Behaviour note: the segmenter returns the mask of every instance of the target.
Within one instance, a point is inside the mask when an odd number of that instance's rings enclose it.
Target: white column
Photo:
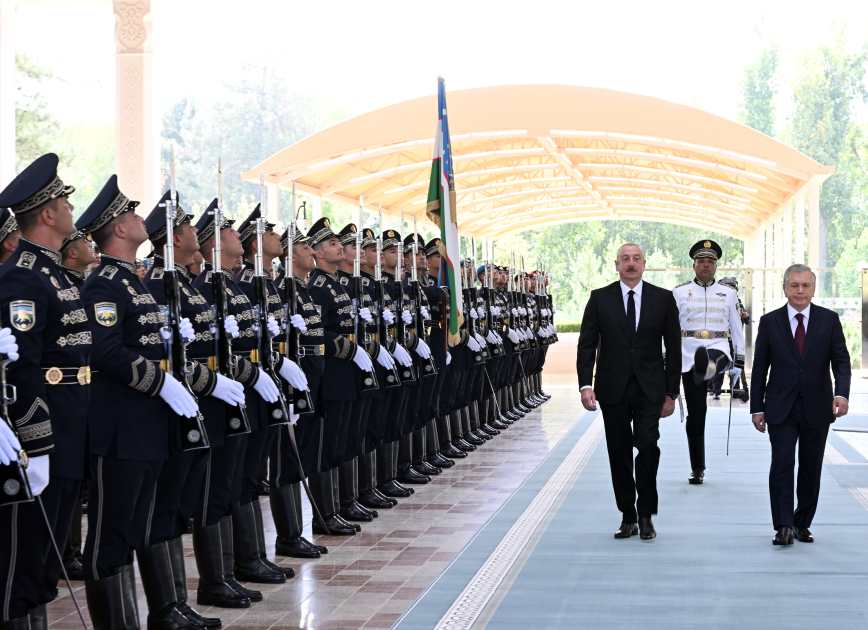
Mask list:
[[[795,194],[795,240],[794,263],[805,263],[806,246],[805,229],[805,189],[804,187]]]
[[[323,200],[322,196],[314,196],[313,201],[311,205],[311,225],[323,217]]]
[[[793,263],[793,218],[794,200],[785,206],[783,216],[783,249],[782,253],[783,257],[781,267],[786,268]]]
[[[276,224],[275,231],[282,233],[281,227],[279,224],[279,185],[266,182],[267,198],[266,219],[268,222]]]
[[[765,226],[765,248],[764,267],[769,268],[774,267],[774,219],[770,219]],[[764,289],[763,294],[765,301],[761,310],[763,314],[772,308],[771,304],[774,293],[773,272],[767,271],[763,271],[762,276]]]
[[[159,118],[154,109],[154,92],[151,0],[112,0],[115,19],[116,69],[115,164],[121,190],[132,199],[140,201],[143,208],[151,210],[160,194],[160,163]]]
[[[814,268],[819,268],[820,262],[820,182],[813,178],[809,184],[808,217],[808,265]]]
[[[16,154],[15,150],[16,134],[15,107],[16,96],[15,81],[15,57],[14,34],[15,0],[0,0],[0,189],[4,188],[14,177]]]

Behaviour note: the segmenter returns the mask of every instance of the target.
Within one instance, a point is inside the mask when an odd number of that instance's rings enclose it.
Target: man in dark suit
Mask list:
[[[615,264],[621,280],[592,292],[584,313],[577,355],[577,369],[583,405],[588,411],[595,411],[599,400],[603,414],[612,479],[617,505],[624,517],[615,538],[628,538],[639,533],[642,539],[651,539],[657,536],[650,516],[657,514],[658,502],[656,478],[659,461],[659,418],[671,416],[678,395],[681,372],[681,334],[678,310],[671,291],[643,282],[642,277],[645,266],[644,254],[637,244],[625,244],[619,249]],[[633,447],[637,449],[635,482],[633,475]],[[598,368],[592,389],[595,360]],[[664,362],[663,343],[668,351]]]
[[[774,545],[792,545],[795,535],[802,542],[813,542],[814,538],[809,530],[817,505],[823,456],[830,424],[847,413],[851,375],[850,360],[840,319],[835,312],[811,303],[816,286],[816,276],[807,265],[795,264],[785,270],[783,287],[788,303],[783,307],[764,315],[760,321],[756,342],[751,389],[751,413],[754,426],[762,433],[768,428],[772,451],[769,485],[773,523],[777,533],[773,540]],[[793,510],[795,450],[799,441],[798,508]],[[836,378],[833,387],[830,368]]]

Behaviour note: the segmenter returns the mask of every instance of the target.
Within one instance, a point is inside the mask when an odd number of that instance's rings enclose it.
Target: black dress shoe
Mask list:
[[[807,527],[798,527],[797,525],[794,529],[795,538],[796,536],[800,542],[806,543],[810,543],[814,542],[814,537]]]
[[[373,516],[366,510],[360,509],[362,507],[355,502],[356,501],[348,500],[346,501],[342,501],[340,510],[337,514],[344,520],[349,521],[370,522],[373,520]]]
[[[361,532],[361,526],[354,522],[348,521],[342,517],[338,512],[335,516],[336,521],[346,527],[351,527],[357,532]]]
[[[483,439],[478,437],[471,432],[467,432],[460,437],[466,442],[472,445],[477,447],[483,445],[486,441]]]
[[[614,535],[615,538],[624,539],[629,538],[632,536],[638,535],[639,531],[638,524],[633,522],[622,521],[621,525]]]
[[[471,434],[478,438],[483,440],[483,442],[493,439],[493,435],[490,435],[482,430],[480,426],[480,428],[474,429],[471,430]]]
[[[329,516],[324,516],[328,530],[322,526],[317,518],[314,518],[312,524],[312,533],[319,535],[348,536],[356,535],[356,529],[352,526],[339,521],[334,514]]]
[[[695,468],[688,478],[689,483],[693,485],[699,485],[703,484],[704,478],[704,468]]]
[[[793,529],[789,526],[782,526],[777,528],[777,532],[773,540],[773,545],[785,546],[794,544],[794,540]]]
[[[502,415],[507,421],[511,423],[516,421],[522,417],[510,410],[503,410]]]
[[[500,434],[500,431],[489,425],[485,424],[480,426],[480,430],[486,434],[493,437]]]
[[[451,442],[447,442],[446,445],[441,445],[441,451],[443,456],[450,458],[466,458],[467,454],[463,451],[459,449],[453,444]]]
[[[388,497],[407,498],[412,494],[409,489],[403,487],[394,480],[388,480],[377,486],[378,491]]]
[[[308,540],[302,536],[298,539],[309,547],[314,549],[318,551],[323,555],[328,554],[328,548],[320,545],[316,545]]]
[[[423,460],[424,461],[416,462],[412,463],[412,468],[421,474],[430,476],[439,475],[441,471],[439,468],[428,462]]]
[[[76,558],[72,558],[64,563],[67,575],[70,580],[79,581],[83,581],[84,579],[83,567],[80,561]]]
[[[375,487],[372,491],[378,498],[384,501],[390,502],[394,506],[398,504],[397,500],[391,497],[389,497],[382,493],[379,489]]]
[[[512,424],[513,424],[514,420],[507,418],[505,414],[503,413],[502,413],[498,416],[497,421],[504,424],[508,426]]]
[[[202,628],[213,629],[222,627],[222,620],[219,618],[204,617],[189,605],[186,600],[177,604],[176,608],[188,621],[192,623],[193,628]]]
[[[503,423],[499,420],[495,418],[489,421],[488,426],[492,427],[500,431],[502,431],[509,427],[508,425]]]
[[[403,484],[430,484],[431,478],[426,475],[420,474],[411,467],[410,467],[405,471],[399,471],[397,477],[396,476],[397,481]]]
[[[452,444],[458,449],[466,453],[467,452],[475,451],[477,448],[475,445],[471,444],[463,439],[461,436],[457,438],[453,438]]]
[[[275,542],[275,554],[279,556],[284,556],[308,559],[319,558],[322,554],[316,549],[311,547],[300,538],[290,539],[283,539],[278,537]]]
[[[439,453],[437,453],[428,456],[429,463],[441,469],[446,468],[450,468],[454,466],[455,462]]]
[[[380,495],[373,490],[369,490],[359,493],[358,502],[363,506],[367,508],[380,509],[391,509],[397,502]]]
[[[515,408],[520,412],[525,415],[529,413],[530,413],[531,409],[523,405],[522,402],[518,402],[520,403],[517,403]]]
[[[639,517],[639,534],[641,539],[646,540],[652,539],[656,537],[656,532],[651,517]]]

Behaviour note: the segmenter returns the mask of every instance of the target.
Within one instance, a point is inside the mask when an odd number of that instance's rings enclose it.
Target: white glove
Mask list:
[[[214,389],[210,395],[221,400],[233,406],[237,406],[245,403],[244,388],[242,384],[220,374],[217,374],[217,381]]]
[[[49,482],[49,456],[45,455],[41,455],[30,459],[27,471],[27,476],[33,495],[40,495],[45,489]]]
[[[518,310],[522,316],[526,316],[527,314],[527,309],[523,307],[520,307]]]
[[[479,314],[478,314],[476,309],[474,308],[470,308],[469,311],[470,317],[475,320],[479,318]]]
[[[299,419],[300,414],[295,413],[293,404],[289,404],[289,413],[290,419],[289,421],[290,425],[295,425]]]
[[[410,356],[406,349],[400,344],[396,344],[395,350],[393,354],[394,358],[402,365],[405,367],[409,367],[413,364]]]
[[[16,436],[5,422],[0,419],[0,464],[4,465],[8,465],[12,462],[18,460],[18,453],[21,449],[20,443]]]
[[[280,333],[280,327],[276,320],[273,316],[269,316],[267,322],[267,326],[268,330],[272,336],[278,336]]]
[[[521,338],[515,330],[511,328],[507,328],[507,337],[514,343],[519,343],[521,339]]]
[[[273,403],[277,401],[279,397],[279,393],[275,384],[271,377],[263,371],[261,367],[256,367],[259,373],[259,377],[254,386],[255,391],[268,403]]]
[[[230,315],[225,318],[224,323],[224,331],[229,338],[235,338],[239,336],[239,327],[236,319],[234,315]]]
[[[501,311],[500,307],[496,306],[492,306],[491,308],[491,312],[493,316],[499,316],[501,312]]]
[[[304,390],[308,389],[308,382],[306,376],[299,366],[292,360],[287,359],[283,360],[279,370],[280,376],[295,389]]]
[[[743,369],[734,367],[730,371],[730,373],[731,383],[735,383],[741,374]]]
[[[475,333],[474,336],[477,342],[480,346],[480,348],[485,348],[486,344],[484,340],[479,333]]]
[[[418,344],[415,349],[415,351],[421,358],[426,359],[430,358],[431,354],[430,349],[426,343],[420,338],[418,340]]]
[[[373,370],[373,365],[369,355],[362,346],[358,346],[357,350],[353,358],[353,362],[364,372],[369,372]]]
[[[160,334],[163,340],[167,341],[171,338],[172,334],[171,330],[168,326],[164,326],[160,328]]]
[[[196,340],[196,335],[192,325],[189,319],[185,317],[181,321],[179,325],[179,330],[182,338],[187,345],[191,343]]]
[[[390,369],[394,368],[395,364],[394,359],[382,345],[380,345],[380,350],[377,356],[377,362],[386,369]]]
[[[423,318],[426,319],[430,319],[430,316],[428,311],[426,307],[421,305],[420,310]]]
[[[412,316],[410,312],[406,310],[402,310],[402,312],[401,316],[404,323],[404,324],[408,325],[412,323]]]
[[[390,325],[395,322],[395,316],[389,309],[385,309],[382,314],[383,319]]]
[[[12,333],[10,328],[2,328],[0,331],[0,354],[6,354],[10,361],[15,361],[19,358],[17,342],[15,337]]]
[[[451,353],[450,354],[447,350],[446,361],[446,365],[449,365],[451,362],[452,358]]]
[[[364,321],[369,323],[373,321],[373,318],[368,308],[365,307],[359,310],[359,315]]]
[[[481,347],[473,336],[468,336],[467,340],[467,344],[468,348],[472,351],[477,352],[481,349]]]
[[[519,309],[513,308],[512,307],[511,312],[514,317],[517,317],[519,313],[518,310]]]
[[[172,409],[178,415],[192,418],[196,416],[198,409],[197,403],[176,378],[170,374],[166,373],[163,385],[159,393],[160,396]]]
[[[497,344],[501,341],[499,337],[493,330],[489,330],[488,334],[485,338],[492,344]]]
[[[307,332],[307,327],[305,323],[304,318],[299,314],[295,314],[290,318],[290,322],[292,326],[302,333]]]

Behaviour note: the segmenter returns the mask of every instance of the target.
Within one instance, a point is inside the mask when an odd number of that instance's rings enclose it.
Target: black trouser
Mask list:
[[[282,425],[271,445],[271,465],[269,471],[269,484],[273,488],[289,485],[302,481],[302,472],[306,478],[315,468],[319,454],[319,446],[320,428],[322,421],[319,417],[303,416],[294,426]],[[294,451],[289,431],[294,434],[298,455]],[[299,468],[299,455],[302,463],[302,471]]]
[[[362,397],[352,403],[349,424],[347,430],[347,440],[343,458],[343,462],[350,461],[361,455],[365,448],[365,439],[370,411],[373,398],[369,397]]]
[[[401,387],[391,390],[387,393],[386,413],[387,417],[386,429],[384,435],[384,443],[390,443],[399,440],[403,433],[403,424],[405,412],[409,399],[410,384],[403,384]]]
[[[3,506],[0,510],[0,620],[4,621],[23,617],[33,608],[53,600],[61,571],[61,565],[54,550],[42,510],[37,501]],[[58,546],[62,551],[68,536],[75,504],[78,500],[81,481],[51,477],[48,485],[40,496]]]
[[[769,477],[769,488],[773,523],[775,528],[782,526],[810,527],[817,507],[824,451],[830,423],[811,424],[807,422],[802,395],[799,394],[785,420],[779,424],[767,424],[772,451],[772,459]],[[794,472],[797,441],[798,445],[798,473],[797,490],[798,508],[794,511]]]
[[[637,516],[647,517],[657,513],[658,503],[656,479],[660,453],[657,443],[659,436],[659,424],[661,403],[653,403],[648,399],[635,376],[629,377],[626,389],[621,400],[615,403],[600,403],[604,422],[613,487],[618,508],[627,522],[637,522]],[[635,482],[633,474],[633,447],[638,451],[635,461]]]
[[[203,527],[217,524],[221,518],[231,514],[236,504],[233,500],[233,487],[237,478],[241,476],[239,462],[246,439],[245,435],[227,437],[225,446],[208,449],[205,458],[205,468],[202,482],[197,490],[196,507],[194,513],[194,526]]]
[[[343,462],[343,458],[346,447],[349,424],[352,408],[352,401],[345,401],[323,400],[323,421],[321,425],[319,468],[313,472],[324,472],[337,467]]]
[[[707,410],[707,387],[705,382],[699,385],[694,383],[692,370],[682,373],[682,382],[687,410],[685,425],[690,455],[691,469],[705,468],[704,449],[704,438]]]
[[[384,395],[372,398],[367,424],[365,438],[365,445],[364,452],[368,453],[372,451],[379,445],[384,442],[385,437],[389,420],[387,413],[388,409],[389,393],[384,393]],[[391,391],[396,391],[400,392],[400,388],[391,388]]]
[[[237,504],[241,506],[258,500],[261,480],[260,471],[262,461],[268,452],[271,439],[274,435],[274,427],[267,427],[261,430],[253,431],[246,435],[247,439],[244,448],[240,491]]]
[[[209,449],[199,449],[178,453],[164,462],[157,482],[156,495],[149,537],[146,546],[156,545],[161,542],[177,538],[186,532],[190,517],[193,512],[208,461]]]
[[[425,377],[421,380],[420,387],[416,388],[418,396],[411,416],[408,420],[408,426],[411,431],[415,431],[423,428],[431,418],[429,414],[430,413],[431,403],[439,376],[439,372],[438,375]]]
[[[447,367],[443,366],[439,371],[436,377],[427,413],[427,420],[422,424],[427,424],[432,418],[436,418],[444,415],[440,410],[440,400],[442,391],[446,380],[446,376],[450,371]]]
[[[122,460],[104,456],[92,455],[88,516],[88,531],[83,556],[85,580],[101,579],[118,574],[121,567],[133,563],[134,550],[147,546],[157,483],[163,461],[144,461]]]

